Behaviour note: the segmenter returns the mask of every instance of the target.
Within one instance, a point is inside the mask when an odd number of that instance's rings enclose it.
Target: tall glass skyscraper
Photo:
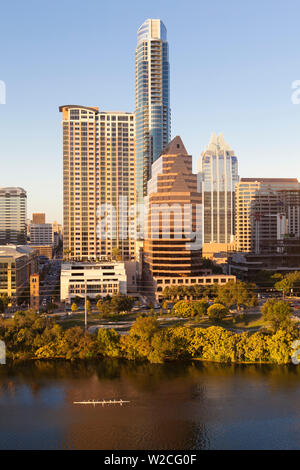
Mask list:
[[[167,33],[166,28],[161,20],[157,19],[147,19],[138,30],[136,54],[136,188],[137,204],[143,204],[143,198],[147,193],[147,183],[151,175],[151,165],[160,155],[163,148],[167,145],[170,140],[170,101],[169,78],[169,67]]]
[[[225,141],[222,134],[218,135],[212,134],[209,144],[198,161],[198,190],[202,192],[203,220],[203,233],[202,235],[203,243],[215,243],[228,244],[234,242],[235,224],[235,188],[239,180],[238,171],[238,162],[234,152]]]

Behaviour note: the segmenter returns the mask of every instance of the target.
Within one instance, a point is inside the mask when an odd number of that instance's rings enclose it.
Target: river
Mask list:
[[[40,362],[19,363],[12,365],[0,365],[0,449],[152,449],[300,449],[300,368],[296,366],[240,365],[236,366],[196,362],[155,365],[109,360],[96,363]],[[115,399],[131,401],[122,407],[115,405],[107,406],[73,405],[74,401],[93,399]]]

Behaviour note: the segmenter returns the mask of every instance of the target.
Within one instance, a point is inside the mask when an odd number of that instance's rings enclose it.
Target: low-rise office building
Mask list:
[[[236,281],[236,275],[211,274],[200,276],[192,276],[180,278],[176,277],[165,277],[156,279],[156,292],[155,296],[157,300],[163,299],[163,292],[166,287],[171,287],[184,286],[186,287],[198,285],[207,286],[215,284],[223,285],[230,281]]]
[[[103,297],[115,295],[119,293],[123,294],[127,294],[127,276],[124,262],[105,261],[103,262],[66,262],[62,264],[61,271],[61,301],[71,302],[71,300],[78,296],[84,298],[86,294],[91,299],[96,298],[99,294]]]
[[[288,236],[280,240],[272,241],[272,250],[267,250],[262,253],[254,253],[238,252],[230,254],[228,261],[228,271],[230,275],[235,275],[240,279],[246,281],[255,282],[260,272],[265,272],[286,274],[295,271],[299,271],[300,261],[300,238],[298,237]]]
[[[25,300],[24,293],[29,286],[30,278],[31,274],[38,272],[38,256],[36,250],[28,246],[16,245],[0,245],[0,294],[6,294],[19,303],[21,303]]]
[[[38,255],[38,256],[43,257],[50,259],[54,258],[53,257],[53,253],[54,249],[53,245],[30,245],[37,251]]]

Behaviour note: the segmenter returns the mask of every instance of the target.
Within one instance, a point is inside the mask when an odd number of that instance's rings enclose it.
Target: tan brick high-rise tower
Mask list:
[[[133,113],[119,112],[100,112],[97,107],[88,107],[73,105],[67,105],[59,108],[63,116],[63,154],[64,166],[63,171],[64,199],[64,256],[69,259],[88,260],[96,260],[102,257],[111,257],[116,247],[123,260],[133,260],[135,255],[135,235],[129,209],[135,202],[135,119]]]
[[[197,276],[201,274],[201,195],[197,190],[197,176],[192,173],[192,156],[188,154],[182,142],[181,138],[176,136],[163,151],[161,156],[152,166],[152,177],[148,184],[147,207],[144,250],[145,254],[145,260],[154,278]]]

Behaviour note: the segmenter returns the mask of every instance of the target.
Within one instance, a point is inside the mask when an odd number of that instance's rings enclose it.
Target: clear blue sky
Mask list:
[[[134,111],[135,56],[136,30],[146,18],[161,18],[167,27],[170,52],[172,125],[172,136],[181,135],[187,149],[196,160],[208,142],[211,132],[222,132],[238,157],[241,176],[300,177],[300,107],[291,103],[291,83],[300,78],[300,0],[255,0],[244,2],[237,0],[151,0],[106,1],[98,0],[15,0],[10,2],[2,2],[0,36],[0,79],[7,83],[7,105],[0,105],[0,149],[1,163],[0,186],[22,186],[28,191],[28,216],[34,211],[46,211],[48,221],[62,220],[62,157],[61,116],[57,109],[60,104],[75,104],[98,106],[104,110]]]

